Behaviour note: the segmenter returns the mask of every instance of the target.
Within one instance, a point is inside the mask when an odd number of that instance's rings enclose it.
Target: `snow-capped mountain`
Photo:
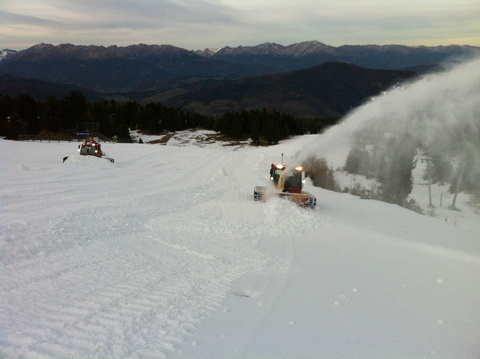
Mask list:
[[[287,54],[293,56],[297,56],[297,57],[309,55],[319,53],[332,53],[336,50],[334,47],[327,45],[318,41],[309,41],[307,42],[303,42],[290,45],[285,48]]]
[[[228,46],[220,49],[213,55],[217,55],[221,56],[224,55],[231,56],[248,54],[257,55],[270,55],[279,56],[286,55],[285,47],[279,44],[273,43],[264,43],[259,45],[253,46],[240,46],[232,48]]]
[[[16,53],[17,53],[17,51],[8,49],[2,49],[4,50],[0,50],[0,61],[2,61],[12,55]]]
[[[194,53],[195,53],[202,56],[207,57],[213,56],[215,54],[220,50],[222,49],[220,48],[207,48],[203,50],[195,50]]]
[[[398,69],[410,67],[439,64],[452,57],[469,57],[480,53],[480,48],[469,46],[439,46],[435,47],[394,45],[345,45],[337,47],[331,46],[318,41],[306,41],[285,46],[275,43],[265,43],[253,46],[224,47],[214,53],[202,52],[197,53],[210,57],[221,59],[225,61],[242,64],[253,64],[262,65],[276,71],[291,71],[297,69],[311,67],[327,61],[340,61],[371,68],[386,69]]]
[[[285,46],[280,44],[267,42],[254,46],[245,46],[231,47],[227,46],[216,50],[215,52],[206,50],[196,52],[205,56],[213,56],[217,55],[220,56],[224,55],[228,56],[243,55],[247,54],[256,55],[283,56],[292,56],[296,57],[303,56],[314,53],[325,52],[331,51],[334,47],[329,46],[317,41],[308,41]]]
[[[259,55],[288,56],[299,57],[317,54],[329,54],[337,56],[364,56],[369,53],[376,53],[377,55],[395,53],[401,55],[414,55],[419,53],[426,54],[446,54],[454,52],[479,52],[479,47],[453,45],[449,46],[441,46],[431,47],[423,46],[387,45],[345,45],[337,47],[331,46],[315,40],[291,44],[286,46],[276,43],[272,43],[268,42],[253,46],[244,46],[232,47],[228,46],[213,50],[211,49],[199,50],[195,53],[207,56],[218,56],[227,55],[229,56],[251,54]]]

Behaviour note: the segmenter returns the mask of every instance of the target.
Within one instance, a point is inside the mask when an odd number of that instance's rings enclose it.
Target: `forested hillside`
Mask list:
[[[50,97],[45,101],[37,101],[29,95],[21,95],[13,97],[5,96],[0,96],[0,135],[13,139],[21,138],[27,135],[33,137],[42,131],[67,132],[73,135],[79,131],[94,131],[111,138],[115,137],[124,142],[130,142],[129,129],[142,130],[149,133],[160,133],[164,131],[177,131],[196,127],[200,127],[214,130],[235,138],[251,138],[254,143],[276,143],[281,139],[293,135],[298,135],[311,132],[316,133],[335,123],[338,119],[334,118],[303,119],[283,114],[275,110],[266,108],[255,110],[236,112],[228,112],[221,116],[206,116],[155,103],[141,104],[132,101],[126,102],[108,101],[88,102],[83,94],[79,92],[72,92],[63,98]]]

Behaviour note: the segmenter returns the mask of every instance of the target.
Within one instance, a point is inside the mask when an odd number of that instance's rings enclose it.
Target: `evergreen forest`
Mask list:
[[[297,118],[266,108],[237,112],[227,112],[222,115],[206,116],[153,102],[145,104],[130,101],[126,102],[108,100],[89,102],[81,92],[73,91],[63,98],[50,96],[44,101],[38,101],[29,95],[19,95],[12,97],[0,94],[0,135],[10,139],[19,139],[33,137],[43,131],[76,133],[80,131],[96,131],[109,138],[116,138],[122,142],[130,142],[129,129],[141,130],[151,134],[177,131],[194,128],[202,128],[212,130],[237,139],[251,138],[254,144],[273,144],[290,136],[321,132],[338,121],[338,118]]]

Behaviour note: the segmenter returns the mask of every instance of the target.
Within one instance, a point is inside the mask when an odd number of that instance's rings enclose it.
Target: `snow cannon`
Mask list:
[[[272,197],[281,197],[289,200],[304,208],[315,208],[316,204],[316,197],[307,192],[303,191],[303,185],[305,182],[305,175],[303,166],[292,167],[288,167],[282,164],[271,164],[270,174],[271,186],[267,187],[263,186],[256,186],[254,189],[254,201],[265,201]]]
[[[97,142],[94,140],[90,139],[86,140],[80,145],[78,147],[79,154],[83,156],[92,156],[105,159],[111,161],[109,162],[114,163],[114,159],[112,158],[105,157],[105,152],[103,152],[101,148],[101,144]],[[67,156],[63,158],[63,162],[67,161],[68,156]]]

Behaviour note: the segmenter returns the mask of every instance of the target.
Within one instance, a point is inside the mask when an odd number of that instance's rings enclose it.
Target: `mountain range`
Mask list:
[[[169,45],[150,45],[140,44],[123,47],[113,46],[88,46],[39,44],[21,51],[1,50],[0,56],[0,93],[11,95],[22,91],[38,98],[84,88],[89,98],[104,97],[140,101],[159,101],[163,103],[208,113],[215,113],[226,110],[251,108],[256,106],[271,107],[296,115],[311,116],[343,113],[366,98],[386,89],[394,83],[435,68],[447,61],[474,56],[480,52],[480,48],[469,46],[412,47],[397,45],[380,46],[376,45],[332,47],[317,41],[310,41],[285,46],[273,43],[266,43],[255,46],[230,47],[192,51]],[[381,81],[371,70],[382,70]],[[350,68],[344,64],[357,65]],[[324,106],[335,103],[330,108]]]
[[[308,41],[285,46],[274,43],[265,43],[255,46],[225,47],[217,50],[207,49],[195,52],[204,56],[229,62],[243,64],[254,64],[268,67],[276,72],[293,70],[311,67],[324,62],[335,61],[350,63],[369,68],[382,69],[399,69],[436,64],[440,64],[446,60],[458,57],[470,56],[480,51],[478,47],[452,45],[446,46],[428,47],[424,46],[414,47],[399,45],[346,45],[338,47],[329,46],[318,41]]]

